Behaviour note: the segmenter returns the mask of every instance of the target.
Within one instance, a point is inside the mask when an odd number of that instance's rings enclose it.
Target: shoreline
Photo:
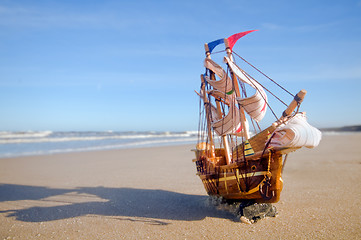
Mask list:
[[[190,151],[195,146],[191,144],[183,145],[68,153],[0,159],[0,239],[49,239],[53,238],[88,239],[142,239],[146,238],[155,239],[249,239],[254,238],[287,239],[353,239],[361,237],[361,211],[359,207],[361,196],[361,161],[360,134],[325,136],[316,149],[303,149],[289,155],[283,175],[284,184],[280,202],[274,204],[279,212],[278,217],[265,219],[251,225],[243,224],[235,220],[233,215],[228,212],[219,210],[207,203],[208,197],[199,178],[196,174],[196,166],[192,161],[194,153]]]
[[[102,146],[92,148],[78,149],[55,150],[53,151],[45,152],[27,153],[29,152],[22,153],[18,155],[8,156],[0,156],[0,160],[2,159],[15,158],[19,158],[35,156],[47,156],[47,155],[51,156],[61,154],[83,153],[111,151],[121,150],[134,149],[149,149],[161,147],[166,147],[179,146],[190,145],[195,146],[195,142],[194,144],[186,142],[182,143],[170,142],[171,143],[166,143],[155,145],[150,144],[148,145],[144,145],[138,146],[138,145],[119,147],[100,147]]]

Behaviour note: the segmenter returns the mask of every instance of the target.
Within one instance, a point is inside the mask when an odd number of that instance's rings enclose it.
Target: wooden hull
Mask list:
[[[201,152],[202,151],[196,152],[198,158],[194,160],[197,166],[197,174],[200,178],[203,184],[205,189],[209,195],[221,196],[226,199],[233,200],[238,200],[253,199],[257,202],[265,202],[274,203],[279,201],[281,190],[282,192],[283,183],[281,175],[282,169],[282,155],[271,153],[263,157],[256,160],[248,161],[248,163],[240,162],[228,165],[223,165],[219,162],[214,162],[215,159],[206,158]],[[268,171],[268,162],[270,162],[270,166]]]
[[[228,167],[227,165],[219,166],[205,166],[204,159],[196,160],[197,168],[198,172],[197,172],[203,184],[205,189],[209,195],[221,196],[226,199],[233,200],[238,200],[253,199],[257,202],[265,202],[274,203],[279,201],[281,190],[282,192],[283,183],[281,175],[282,167],[282,155],[276,155],[271,158],[271,164],[270,171],[267,171],[269,157],[262,158],[258,160],[254,160],[246,166],[241,163],[232,165]]]
[[[252,199],[260,203],[274,203],[279,201],[283,185],[282,175],[281,177],[283,162],[282,153],[268,149],[265,150],[265,144],[267,136],[267,132],[274,130],[269,128],[249,140],[252,146],[254,146],[255,152],[252,156],[243,157],[242,144],[235,149],[232,154],[232,163],[226,164],[224,153],[224,149],[212,149],[204,143],[198,144],[197,149],[195,149],[196,159],[192,160],[196,163],[197,170],[197,174],[200,178],[203,184],[205,189],[209,195],[220,196],[228,200],[232,200],[239,201],[248,199]]]

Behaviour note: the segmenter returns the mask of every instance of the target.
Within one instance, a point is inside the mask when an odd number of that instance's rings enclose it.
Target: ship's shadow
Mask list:
[[[234,215],[221,211],[217,211],[213,206],[208,204],[208,196],[192,195],[162,190],[157,190],[125,188],[87,187],[71,189],[56,189],[44,187],[4,184],[0,184],[0,203],[6,201],[13,201],[18,203],[12,204],[7,204],[6,206],[12,205],[21,206],[17,209],[6,209],[0,212],[7,217],[15,217],[17,220],[27,222],[41,222],[57,220],[89,215],[109,216],[120,220],[139,221],[143,221],[153,224],[169,224],[161,220],[171,220],[194,221],[201,220],[207,217],[225,218],[232,220]],[[24,200],[30,200],[32,201],[19,202]]]

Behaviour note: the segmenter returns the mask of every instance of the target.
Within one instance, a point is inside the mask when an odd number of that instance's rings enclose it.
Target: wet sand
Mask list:
[[[0,239],[237,239],[361,239],[361,134],[350,135],[325,136],[316,149],[303,149],[289,155],[283,174],[284,186],[280,202],[275,204],[279,214],[277,218],[268,218],[251,225],[243,224],[235,220],[235,216],[228,212],[219,210],[208,204],[208,198],[201,182],[197,176],[190,145],[135,149],[75,153],[0,159]]]

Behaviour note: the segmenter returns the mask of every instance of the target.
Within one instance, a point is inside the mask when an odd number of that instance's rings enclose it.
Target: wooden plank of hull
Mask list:
[[[271,200],[267,201],[262,201],[264,202],[268,202],[273,203],[278,202],[280,198],[280,194],[282,190],[283,186],[282,173],[282,168],[283,164],[282,160],[282,156],[281,154],[277,154],[272,158],[271,167],[271,171],[272,175],[271,180],[271,190],[274,191],[274,196]]]
[[[264,149],[268,138],[268,134],[274,132],[276,128],[276,125],[271,125],[271,126],[264,130],[258,134],[254,136],[249,139],[249,142],[255,152],[262,152]],[[235,148],[232,155],[238,160],[242,160],[243,158],[243,149],[244,151],[243,143],[242,143]]]
[[[218,194],[227,198],[228,195],[232,195],[237,194],[240,198],[241,196],[246,197],[246,196],[258,191],[259,184],[264,180],[264,176],[261,171],[260,173],[252,177],[248,176],[248,177],[242,176],[242,174],[237,175],[229,172],[227,173],[220,174],[220,177],[218,178],[214,175],[211,177],[210,175],[201,177],[202,181],[208,193],[209,189],[209,182],[212,182],[212,185],[217,186],[216,190],[210,192],[214,194]],[[248,186],[247,190],[246,182]]]
[[[215,179],[206,181],[204,179],[203,183],[208,195],[215,195],[224,197],[225,199],[240,200],[249,199],[253,199],[257,201],[255,202],[262,203],[275,203],[279,201],[281,191],[283,182],[281,178],[277,180],[275,179],[271,188],[271,191],[273,191],[273,197],[269,200],[264,200],[257,188],[257,191],[250,193],[246,194],[238,189],[237,183],[231,181],[227,183],[227,190],[223,187],[217,187],[217,182]]]
[[[283,182],[281,177],[282,165],[282,154],[277,154],[272,157],[270,167],[271,176],[270,181],[271,184],[270,191],[273,192],[273,197],[269,200],[263,199],[259,191],[259,186],[264,180],[267,173],[266,169],[259,164],[258,166],[261,167],[260,171],[244,173],[243,175],[239,168],[234,168],[233,170],[217,168],[212,171],[212,174],[199,174],[206,190],[209,195],[218,195],[228,199],[238,200],[247,199],[254,199],[258,202],[267,202],[274,203],[279,201],[281,190],[282,192]],[[263,161],[266,159],[259,159],[259,162]],[[248,189],[246,189],[246,182],[247,180]]]

